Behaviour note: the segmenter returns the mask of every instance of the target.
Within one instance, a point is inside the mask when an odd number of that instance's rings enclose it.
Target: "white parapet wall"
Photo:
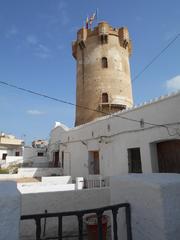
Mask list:
[[[69,191],[36,193],[22,194],[22,215],[44,213],[46,209],[49,212],[60,212],[73,211],[87,209],[96,208],[108,205],[110,205],[110,192],[109,188],[104,188],[102,189],[92,189],[73,191]],[[34,221],[21,221],[21,240],[35,240],[35,225]],[[69,234],[73,233],[77,230],[78,224],[77,217],[64,217],[63,220],[63,230],[64,234]],[[52,237],[57,236],[57,230],[58,224],[57,219],[51,218],[46,220],[46,237],[50,236]],[[42,231],[44,228],[44,220],[42,220]]]
[[[112,177],[110,181],[111,197],[111,204],[119,203],[124,202],[128,202],[131,204],[132,214],[132,226],[133,240],[176,240],[180,239],[180,174],[155,174],[141,175],[132,175],[119,177]],[[118,230],[119,239],[126,240],[126,230],[124,218],[124,214],[120,212],[118,218]]]
[[[42,177],[41,179],[42,183],[50,183],[67,184],[72,183],[72,177],[70,176],[54,176],[56,177],[52,176],[47,176],[49,177]]]
[[[37,177],[48,176],[55,175],[59,176],[63,174],[63,169],[61,168],[19,168],[18,171],[18,176],[21,177]]]
[[[17,191],[16,182],[12,182],[8,181],[10,182],[0,182],[0,239],[3,240],[19,240],[19,231],[20,211],[21,207],[20,206],[20,194],[18,190]]]
[[[11,180],[15,180],[20,177],[19,176],[18,174],[0,174],[0,181],[4,180],[3,181]]]
[[[35,193],[52,192],[69,191],[75,190],[76,188],[75,184],[60,184],[44,183],[40,182],[38,183],[19,183],[18,186],[18,190],[23,194]]]

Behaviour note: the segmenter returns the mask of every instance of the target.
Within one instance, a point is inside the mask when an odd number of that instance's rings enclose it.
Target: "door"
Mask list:
[[[100,170],[99,157],[99,152],[97,151],[90,151],[89,154],[89,174],[95,175],[99,175],[100,174]]]
[[[168,141],[157,143],[158,164],[159,168],[159,172],[164,173],[162,172],[169,173],[180,173],[180,140],[170,140],[172,141]]]
[[[59,167],[59,151],[55,151],[57,152],[54,152],[54,167]]]

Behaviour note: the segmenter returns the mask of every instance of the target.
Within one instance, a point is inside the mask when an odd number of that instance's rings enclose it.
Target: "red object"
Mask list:
[[[95,215],[91,215],[87,217],[86,218],[87,230],[88,240],[98,240],[98,223],[97,216]],[[107,227],[108,217],[105,215],[103,215],[102,218],[102,228],[103,236],[103,240],[106,240],[107,231]]]

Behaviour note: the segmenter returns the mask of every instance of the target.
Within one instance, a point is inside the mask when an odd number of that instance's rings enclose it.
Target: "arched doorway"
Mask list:
[[[163,173],[180,173],[180,140],[168,140],[170,141],[166,141],[158,143],[157,144],[157,150],[158,162],[159,172]]]

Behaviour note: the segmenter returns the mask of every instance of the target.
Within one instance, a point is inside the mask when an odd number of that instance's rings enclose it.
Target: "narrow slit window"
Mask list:
[[[108,103],[108,94],[106,93],[102,93],[102,103]]]
[[[107,44],[108,42],[108,35],[103,34],[100,36],[101,44]]]
[[[108,61],[106,57],[103,57],[102,60],[102,68],[108,68]]]

